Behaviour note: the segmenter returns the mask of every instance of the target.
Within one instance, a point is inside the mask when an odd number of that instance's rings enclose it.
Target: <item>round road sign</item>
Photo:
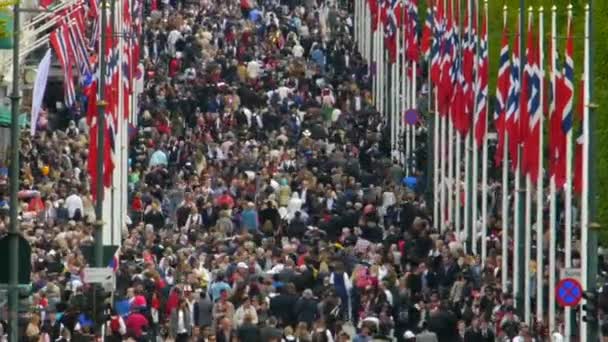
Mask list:
[[[573,278],[563,278],[557,285],[555,290],[556,292],[556,298],[560,306],[566,307],[570,307],[577,306],[580,302],[582,298],[583,292],[582,286],[579,281]]]

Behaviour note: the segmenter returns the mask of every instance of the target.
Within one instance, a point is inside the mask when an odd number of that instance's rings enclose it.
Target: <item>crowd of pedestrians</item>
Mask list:
[[[87,264],[82,249],[93,244],[95,213],[88,178],[86,120],[75,110],[66,126],[51,120],[33,137],[23,135],[19,225],[32,246],[32,293],[22,333],[23,341],[89,341],[102,331],[107,341],[308,341],[312,342],[392,340],[403,341],[561,341],[559,332],[548,332],[542,318],[532,326],[523,325],[514,309],[514,299],[500,290],[500,222],[492,220],[493,235],[486,261],[468,252],[456,234],[432,222],[424,195],[426,161],[420,160],[411,165],[413,176],[406,179],[403,166],[391,160],[386,117],[372,108],[370,69],[353,44],[353,2],[298,0],[145,1],[144,50],[145,90],[140,99],[139,120],[130,138],[129,171],[129,226],[124,228],[116,289],[107,304],[106,315],[94,322],[89,287],[80,277]],[[8,221],[5,210],[0,211],[0,231],[7,232]],[[7,173],[0,173],[0,184],[6,184]],[[7,208],[6,196],[1,196],[2,208]]]

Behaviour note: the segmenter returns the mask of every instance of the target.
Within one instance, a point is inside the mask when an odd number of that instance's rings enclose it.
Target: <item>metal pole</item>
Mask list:
[[[596,156],[596,126],[597,118],[594,104],[589,103],[588,108],[588,131],[589,135],[588,139],[588,166],[586,178],[589,180],[587,194],[589,227],[583,227],[587,232],[587,245],[581,247],[587,250],[587,291],[595,291],[597,285],[598,261],[597,251],[598,245],[598,238],[597,229],[600,226],[595,222],[597,210],[597,203],[596,190],[594,185],[597,184],[597,174],[595,158]],[[588,36],[589,52],[587,64],[587,76],[588,87],[587,98],[591,101],[593,100],[594,60],[594,29],[593,20],[594,0],[589,0],[587,7],[588,23]],[[587,341],[598,341],[599,326],[596,324],[587,324]]]
[[[9,245],[10,251],[9,296],[8,300],[9,308],[9,341],[18,341],[18,302],[19,238],[18,205],[19,174],[20,170],[19,165],[20,138],[19,119],[19,103],[20,99],[19,80],[19,45],[20,15],[19,2],[15,2],[13,10],[14,19],[13,24],[13,67],[11,105],[11,146],[10,179],[9,183],[10,195],[10,206]]]
[[[520,272],[526,269],[526,261],[524,257],[525,251],[525,232],[527,228],[525,225],[525,218],[523,214],[523,205],[525,198],[524,191],[518,187],[514,190],[516,191],[515,196],[519,197],[517,208],[514,209],[518,211],[518,218],[519,222],[518,227],[519,242],[516,247],[517,249],[519,268]],[[525,53],[521,53],[526,43],[525,41],[524,20],[526,12],[525,4],[525,0],[520,0],[519,36],[520,44],[520,71],[520,83],[523,78],[523,67],[526,63],[526,57]],[[525,291],[524,287],[525,279],[521,275],[518,279],[517,290],[518,288],[516,301],[518,310],[523,314],[524,304],[524,300],[523,296]],[[519,178],[519,184],[522,184],[523,179],[521,171],[521,166],[522,158],[518,157],[518,173],[514,176]],[[520,145],[518,151],[518,156],[522,156],[522,150]]]
[[[103,261],[103,250],[102,231],[104,223],[102,218],[103,214],[104,186],[103,181],[104,144],[105,122],[105,111],[106,103],[104,99],[105,87],[106,59],[105,52],[106,48],[107,4],[106,0],[102,0],[101,23],[101,30],[99,61],[99,76],[98,93],[97,140],[97,157],[96,202],[96,206],[95,210],[97,221],[97,228],[95,231],[95,247],[94,251],[95,267],[102,267]]]

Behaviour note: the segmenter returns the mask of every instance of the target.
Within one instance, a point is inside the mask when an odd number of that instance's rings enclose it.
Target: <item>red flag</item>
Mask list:
[[[478,64],[477,87],[478,92],[476,100],[477,104],[475,119],[475,138],[477,143],[477,147],[481,149],[484,141],[487,128],[487,112],[489,68],[487,38],[487,19],[484,14],[482,30],[480,40]]]
[[[529,17],[528,24],[528,28],[526,40],[527,41],[526,52],[526,62],[524,69],[522,80],[520,103],[519,137],[520,141],[523,146],[521,160],[521,166],[522,174],[526,175],[528,172],[530,155],[529,146],[527,142],[530,128],[530,112],[529,101],[531,96],[532,96],[530,87],[532,74],[532,53],[534,42],[533,43],[532,22]]]
[[[368,4],[371,16],[371,23],[372,31],[376,31],[378,27],[378,4],[377,0],[368,0],[367,2]]]
[[[496,102],[495,115],[495,122],[498,138],[498,142],[495,157],[495,163],[498,167],[502,162],[504,145],[505,141],[506,125],[506,115],[510,85],[510,71],[509,40],[508,25],[505,24],[503,30],[502,41],[499,62],[499,68],[497,80]]]

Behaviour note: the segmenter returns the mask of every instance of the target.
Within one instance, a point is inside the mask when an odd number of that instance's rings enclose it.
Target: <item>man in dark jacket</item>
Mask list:
[[[270,301],[270,311],[272,315],[278,318],[280,322],[283,326],[296,324],[293,309],[298,298],[295,295],[295,290],[294,285],[290,283],[280,288],[280,294],[274,297]]]
[[[295,316],[298,322],[307,322],[308,326],[312,326],[312,324],[318,317],[318,301],[314,298],[312,290],[306,289],[296,303],[294,310]]]
[[[212,315],[213,303],[207,294],[207,290],[203,290],[200,295],[200,299],[198,301],[194,306],[193,312],[194,316],[194,323],[201,328],[208,327],[212,326]]]
[[[240,341],[257,342],[261,342],[260,330],[257,326],[253,324],[253,317],[249,314],[245,314],[244,319],[244,323],[239,327],[237,331],[237,335]]]

